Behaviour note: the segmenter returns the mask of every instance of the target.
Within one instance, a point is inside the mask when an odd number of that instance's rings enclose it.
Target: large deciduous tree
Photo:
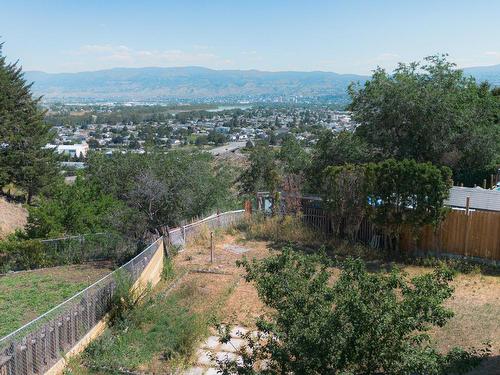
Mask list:
[[[114,228],[113,220],[115,212],[122,208],[122,203],[109,194],[104,194],[96,185],[78,176],[73,185],[67,185],[61,182],[52,187],[50,197],[41,196],[37,205],[29,208],[29,214],[26,232],[29,238],[45,238],[101,232],[110,230]]]
[[[127,216],[116,220],[116,224],[123,224],[119,230],[127,233],[131,236],[141,236],[147,232],[156,233],[164,226],[176,226],[183,220],[205,214],[218,208],[223,209],[234,208],[236,201],[230,190],[233,181],[228,171],[216,166],[211,155],[206,153],[176,150],[165,153],[155,152],[143,154],[114,154],[110,157],[93,152],[89,157],[86,177],[90,183],[98,187],[99,191],[110,195],[123,202],[129,210],[123,211]]]
[[[239,182],[241,186],[241,192],[244,194],[254,194],[259,191],[265,191],[276,192],[280,184],[281,176],[275,157],[273,150],[266,145],[258,145],[252,149],[249,159],[251,165],[239,176]]]
[[[321,134],[319,139],[312,151],[310,166],[308,169],[309,184],[308,189],[312,192],[319,192],[321,188],[323,173],[324,169],[330,166],[338,166],[348,164],[352,164],[363,163],[373,161],[374,156],[371,151],[369,146],[362,138],[351,132],[345,131],[336,134],[329,131],[326,131]]]
[[[23,77],[22,69],[15,63],[8,63],[2,53],[0,43],[0,186],[11,181],[26,192],[28,204],[32,198],[43,187],[51,182],[57,174],[57,164],[54,151],[44,147],[54,139],[54,134],[51,130],[50,126],[44,123],[44,113],[39,106],[40,98],[33,98],[31,91],[31,85],[27,83]]]
[[[283,166],[283,170],[285,174],[300,175],[304,173],[309,166],[310,162],[310,157],[305,149],[294,136],[287,136],[283,141],[281,148],[277,155]]]
[[[498,160],[500,128],[498,117],[500,110],[500,101],[493,94],[488,84],[477,84],[473,78],[467,77],[442,55],[426,57],[423,63],[400,64],[391,75],[381,68],[376,69],[371,80],[367,81],[363,87],[352,85],[349,90],[352,100],[349,109],[353,111],[353,119],[361,124],[355,133],[364,139],[385,157],[403,158],[449,166],[453,171],[455,180],[470,184],[481,181],[492,169]]]

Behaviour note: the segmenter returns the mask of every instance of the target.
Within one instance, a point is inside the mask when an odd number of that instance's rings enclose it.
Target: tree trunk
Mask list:
[[[33,194],[31,190],[28,190],[27,196],[26,200],[28,205],[31,205],[32,200],[33,196]]]

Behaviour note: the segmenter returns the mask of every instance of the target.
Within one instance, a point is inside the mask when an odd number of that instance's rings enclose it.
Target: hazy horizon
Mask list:
[[[265,73],[332,73],[342,75],[356,75],[369,77],[371,72],[365,74],[351,73],[348,72],[344,73],[340,73],[335,71],[319,70],[276,70],[276,71],[251,68],[247,69],[236,69],[226,68],[228,69],[220,68],[220,69],[203,66],[190,65],[188,66],[140,66],[136,67],[118,66],[93,70],[85,70],[70,72],[49,72],[41,70],[25,70],[31,72],[36,72],[50,74],[67,74],[90,73],[118,69],[163,69],[195,68],[206,69],[216,71],[235,71],[248,72],[253,71]],[[497,67],[500,63],[497,64],[459,67],[460,69]]]

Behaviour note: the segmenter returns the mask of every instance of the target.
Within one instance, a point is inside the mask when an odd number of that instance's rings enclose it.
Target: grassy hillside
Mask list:
[[[20,229],[24,227],[26,223],[27,217],[27,211],[22,205],[8,202],[3,198],[0,197],[0,239],[5,238],[8,234],[13,233],[16,229]]]

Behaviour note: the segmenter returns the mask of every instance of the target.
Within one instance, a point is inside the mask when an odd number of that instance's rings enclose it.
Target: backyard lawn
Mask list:
[[[0,277],[0,337],[4,336],[65,300],[110,272],[109,264],[105,263],[98,263],[94,264],[63,266],[12,274]]]

